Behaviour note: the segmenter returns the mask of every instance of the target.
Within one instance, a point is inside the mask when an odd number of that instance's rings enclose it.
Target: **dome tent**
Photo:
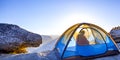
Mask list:
[[[59,54],[61,57],[61,59],[65,60],[69,60],[73,59],[74,60],[78,60],[76,59],[81,60],[86,59],[99,57],[106,56],[110,55],[117,54],[120,52],[119,47],[117,45],[108,33],[104,30],[98,26],[94,25],[95,24],[85,23],[80,23],[76,24],[71,27],[64,32],[58,40],[58,42],[56,44],[55,49],[57,49],[59,53]],[[77,37],[79,34],[79,33],[82,29],[85,33],[84,35],[89,43],[90,44],[81,45],[79,45],[77,44],[78,40],[77,42]],[[82,40],[81,43],[84,43]]]

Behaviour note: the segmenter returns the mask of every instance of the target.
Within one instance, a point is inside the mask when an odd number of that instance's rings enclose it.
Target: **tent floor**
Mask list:
[[[116,55],[120,53],[117,51],[108,51],[107,53],[95,56],[86,57],[80,56],[74,56],[62,59],[65,60],[91,60],[96,58],[109,56]]]

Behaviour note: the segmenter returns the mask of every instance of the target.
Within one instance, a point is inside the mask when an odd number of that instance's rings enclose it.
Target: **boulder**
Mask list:
[[[111,29],[110,34],[115,41],[115,42],[119,43],[120,41],[120,26],[112,28],[112,31]]]
[[[24,47],[25,48],[28,47],[35,47],[39,46],[42,42],[42,38],[41,35],[36,34],[28,31],[19,27],[19,26],[11,24],[8,24],[0,23],[0,53],[8,53],[17,51],[17,53],[21,53],[22,49],[25,53]],[[21,51],[19,51],[20,49]]]

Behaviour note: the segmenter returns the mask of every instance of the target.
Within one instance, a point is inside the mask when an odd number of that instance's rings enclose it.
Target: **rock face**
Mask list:
[[[23,50],[23,48],[28,47],[35,47],[39,46],[42,42],[42,37],[40,35],[29,32],[23,29],[16,25],[8,24],[2,24],[4,23],[0,24],[0,53],[6,53],[13,52],[17,50]]]
[[[119,43],[117,42],[120,42],[120,26],[112,28],[112,31],[111,29],[110,33],[112,37],[115,41],[115,42]]]

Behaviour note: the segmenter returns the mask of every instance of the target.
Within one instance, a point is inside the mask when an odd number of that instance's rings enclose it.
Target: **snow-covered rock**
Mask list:
[[[112,37],[116,42],[120,42],[120,26],[112,28],[112,31],[111,29],[110,34]]]
[[[0,53],[6,53],[13,52],[20,49],[23,50],[20,48],[31,47],[35,47],[39,46],[42,42],[42,39],[40,35],[34,33],[28,32],[28,31],[23,29],[16,25],[10,24],[8,24],[0,23]]]

